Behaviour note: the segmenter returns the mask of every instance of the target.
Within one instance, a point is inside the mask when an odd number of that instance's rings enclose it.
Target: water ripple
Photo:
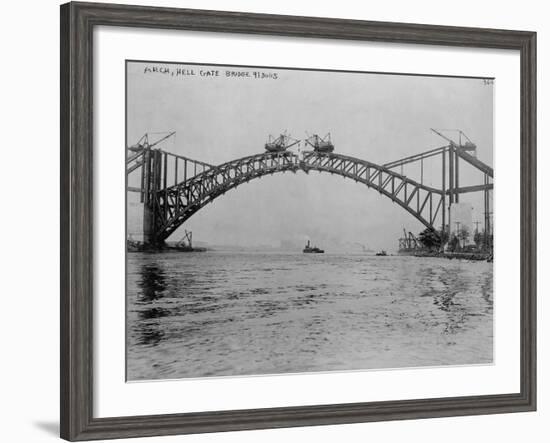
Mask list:
[[[317,257],[301,254],[206,253],[129,254],[127,284],[127,371],[129,380],[358,369],[487,363],[493,360],[493,264],[429,258],[389,257],[383,260],[367,256],[325,255]]]

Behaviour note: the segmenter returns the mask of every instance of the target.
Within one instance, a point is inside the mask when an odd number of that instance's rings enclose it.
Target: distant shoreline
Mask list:
[[[489,253],[473,252],[446,252],[426,251],[421,252],[417,252],[411,255],[415,257],[432,257],[439,258],[456,259],[460,259],[480,261],[488,261],[492,262],[493,258],[493,255]]]

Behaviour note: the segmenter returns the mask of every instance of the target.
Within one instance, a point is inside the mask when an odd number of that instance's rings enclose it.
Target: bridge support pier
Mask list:
[[[144,185],[143,194],[143,243],[150,247],[160,247],[164,245],[164,241],[158,238],[158,218],[156,213],[157,193],[160,189],[161,185],[162,167],[162,153],[157,150],[148,150],[144,153],[143,170],[143,181]]]
[[[144,203],[143,212],[143,242],[146,244],[150,244],[155,243],[154,222],[153,217],[154,219],[152,208],[148,205]]]

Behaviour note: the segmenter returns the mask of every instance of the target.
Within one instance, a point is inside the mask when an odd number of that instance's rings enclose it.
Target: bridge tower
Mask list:
[[[140,187],[131,187],[127,185],[127,191],[140,192],[140,202],[143,203],[143,243],[156,246],[162,245],[165,241],[159,237],[161,221],[158,210],[159,206],[158,192],[167,187],[167,154],[159,149],[153,149],[155,146],[173,136],[176,132],[169,132],[154,142],[150,143],[149,134],[147,133],[134,145],[128,147],[127,168],[127,177],[134,171],[140,171]]]
[[[156,213],[156,207],[157,203],[156,199],[157,193],[161,188],[162,178],[162,161],[163,153],[159,150],[146,149],[144,152],[142,178],[142,200],[144,205],[143,210],[143,242],[152,245],[160,245],[164,241],[156,237],[159,230],[159,218]]]
[[[143,205],[143,243],[153,248],[163,247],[167,236],[166,227],[168,220],[178,211],[182,196],[177,190],[175,196],[170,190],[181,182],[185,183],[190,179],[213,167],[209,164],[159,149],[155,146],[173,136],[176,132],[170,132],[150,144],[149,138],[150,134],[146,134],[135,144],[127,148],[127,178],[132,177],[133,187],[127,181],[127,191],[140,193],[140,201]],[[139,182],[139,186],[135,186]]]

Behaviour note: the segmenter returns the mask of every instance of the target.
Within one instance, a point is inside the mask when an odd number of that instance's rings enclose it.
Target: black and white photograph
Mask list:
[[[543,295],[550,290],[550,201],[541,190],[550,189],[550,133],[543,122],[550,120],[550,13],[544,2],[463,1],[449,9],[434,0],[369,2],[210,0],[80,0],[7,2],[3,9],[2,130],[2,294],[1,437],[5,443],[43,443],[65,441],[180,443],[365,443],[546,442],[550,411],[550,385],[539,378],[550,369],[550,347],[543,342],[550,334],[550,305]]]
[[[127,381],[493,364],[493,286],[493,110],[494,78],[481,78],[249,66],[235,66],[128,60],[126,64],[126,273],[126,367]]]

